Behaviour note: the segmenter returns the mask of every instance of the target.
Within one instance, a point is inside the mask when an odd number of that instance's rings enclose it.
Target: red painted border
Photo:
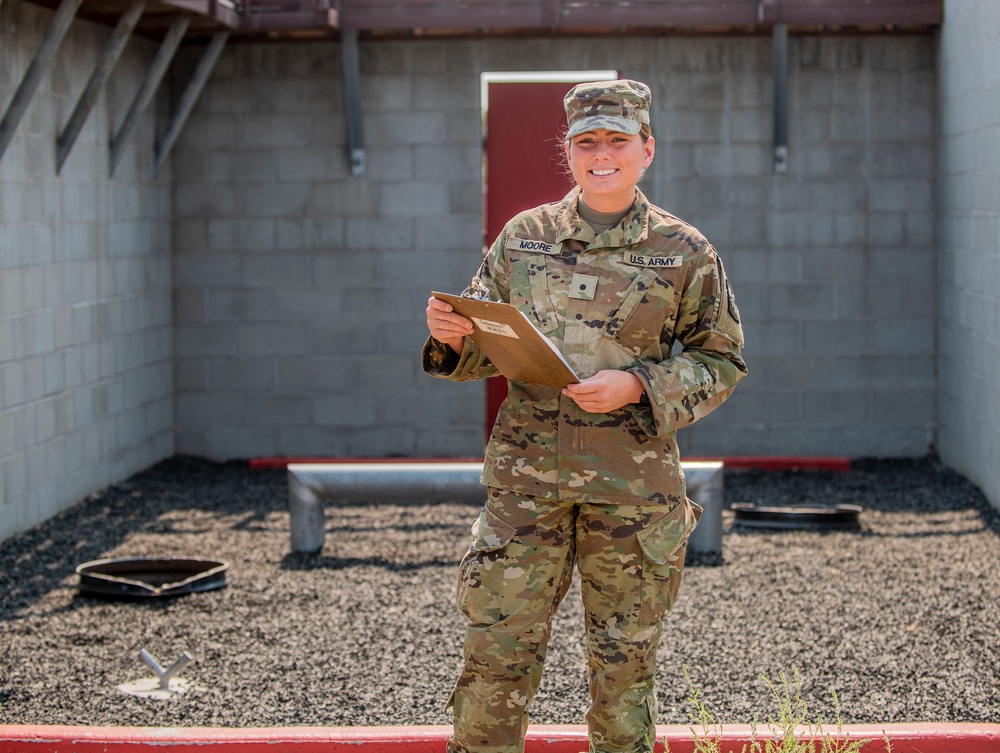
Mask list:
[[[212,753],[442,753],[451,728],[447,726],[238,728],[161,728],[0,725],[0,750],[12,753],[197,753],[211,745]],[[865,740],[864,753],[886,753],[884,739],[888,737],[894,753],[996,753],[1000,748],[1000,724],[915,723],[878,725],[845,725],[832,737],[836,739]],[[532,725],[527,736],[526,753],[578,753],[587,747],[587,734],[584,725]],[[662,725],[657,728],[659,740],[668,742],[671,753],[694,753],[694,741],[690,727],[678,725]],[[750,738],[750,726],[735,725],[722,728],[724,733],[712,736],[719,741],[722,751],[738,753]],[[768,738],[758,729],[758,740]]]
[[[717,457],[685,457],[683,461],[722,461],[727,468],[758,469],[771,471],[778,470],[826,470],[842,472],[850,471],[850,459],[841,457],[805,456],[783,456],[779,457],[757,456],[730,456],[721,458]],[[248,465],[253,469],[262,469],[283,468],[290,464],[391,463],[430,463],[483,462],[483,458],[383,458],[277,457],[252,458]]]

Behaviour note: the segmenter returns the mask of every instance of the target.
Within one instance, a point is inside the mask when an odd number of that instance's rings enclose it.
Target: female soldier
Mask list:
[[[697,229],[648,202],[636,185],[654,157],[655,142],[649,127],[650,90],[640,82],[621,80],[576,85],[564,98],[568,127],[563,148],[576,185],[564,199],[520,213],[509,221],[488,252],[478,275],[493,299],[516,305],[561,350],[582,381],[562,389],[511,381],[487,447],[483,478],[489,498],[473,529],[473,542],[460,567],[457,604],[468,620],[463,668],[451,698],[455,723],[448,753],[522,753],[528,720],[527,709],[540,680],[552,616],[571,583],[573,563],[579,568],[586,618],[591,704],[586,715],[593,753],[650,753],[655,739],[655,657],[663,617],[677,596],[688,538],[701,512],[687,497],[674,434],[720,405],[747,371],[741,356],[743,337],[737,308],[717,253]],[[430,336],[421,353],[425,372],[461,382],[498,373],[470,337],[472,323],[432,296],[426,310]]]

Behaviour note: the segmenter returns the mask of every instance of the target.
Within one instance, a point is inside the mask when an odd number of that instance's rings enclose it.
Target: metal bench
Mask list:
[[[485,498],[485,488],[480,481],[483,465],[482,461],[381,462],[291,463],[287,468],[288,475],[291,546],[295,552],[317,552],[323,547],[325,536],[325,502],[329,500],[348,500],[354,502],[469,502]],[[723,466],[722,461],[692,461],[681,463],[687,482],[687,496],[705,509],[702,519],[689,541],[689,551],[722,554]]]

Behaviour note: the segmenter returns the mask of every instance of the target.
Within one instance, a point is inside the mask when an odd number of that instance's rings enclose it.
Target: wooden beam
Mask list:
[[[36,52],[0,122],[0,159],[1,159],[30,103],[33,96],[42,78],[50,69],[56,53],[83,0],[62,0]]]
[[[163,41],[125,117],[110,142],[109,164],[109,174],[113,175],[121,155],[123,145],[136,125],[138,117],[150,103],[190,23],[190,17],[185,16],[174,21]]]
[[[103,51],[100,59],[62,132],[58,137],[56,143],[56,172],[59,174],[90,112],[126,45],[145,7],[144,0],[135,0],[123,15]]]
[[[194,72],[178,102],[176,109],[156,146],[155,157],[155,171],[159,172],[184,126],[228,39],[230,32],[218,32],[213,35]]]

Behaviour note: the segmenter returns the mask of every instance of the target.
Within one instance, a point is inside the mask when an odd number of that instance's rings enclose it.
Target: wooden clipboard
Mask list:
[[[434,291],[432,296],[450,304],[455,312],[471,320],[475,326],[471,336],[504,377],[513,380],[561,388],[580,381],[567,361],[551,341],[538,331],[523,313],[509,303],[478,300]]]

